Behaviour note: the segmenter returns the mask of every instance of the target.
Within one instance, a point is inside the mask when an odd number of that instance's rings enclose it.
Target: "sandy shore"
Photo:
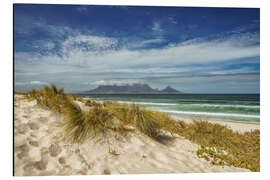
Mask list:
[[[223,166],[225,167],[211,165],[208,161],[201,159],[196,156],[196,152],[199,146],[179,136],[165,136],[158,142],[140,134],[135,132],[130,133],[126,136],[119,139],[121,140],[112,140],[106,143],[96,142],[91,139],[83,144],[78,145],[68,143],[63,140],[62,128],[63,124],[63,117],[41,108],[33,101],[15,100],[14,107],[15,114],[14,119],[14,158],[15,176],[69,175],[106,174],[127,174],[150,173],[187,173],[191,172],[195,173],[204,172],[247,172],[250,170],[233,167]],[[259,127],[259,125],[242,123],[222,122],[217,123],[224,123],[233,129],[238,130],[242,132]],[[16,99],[21,96],[15,95]],[[109,153],[113,151],[116,153]]]

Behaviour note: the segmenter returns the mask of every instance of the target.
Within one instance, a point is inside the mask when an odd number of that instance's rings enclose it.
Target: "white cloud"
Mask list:
[[[144,83],[144,80],[142,79],[113,79],[109,80],[102,80],[91,82],[87,82],[82,84],[89,85],[97,85],[95,86],[102,85],[124,85],[129,84],[140,83]]]
[[[173,24],[178,24],[177,19],[176,21],[174,17],[168,17],[169,22],[171,22]]]
[[[22,86],[27,84],[29,83],[21,82],[15,82],[15,86],[21,86],[22,84]]]
[[[26,14],[21,14],[14,17],[16,18],[14,28],[15,34],[27,35],[31,35],[36,32],[36,29],[46,30],[46,32],[55,37],[62,37],[66,35],[72,35],[80,33],[78,31],[78,30],[70,28],[70,27],[62,25],[49,24],[45,19],[39,17],[24,15]]]
[[[161,24],[158,22],[153,22],[152,30],[156,32],[161,32],[164,30],[161,28]]]
[[[161,38],[157,38],[153,39],[150,39],[141,41],[131,42],[126,44],[126,47],[130,49],[137,48],[141,48],[150,47],[151,45],[155,45],[160,44],[166,41],[165,39]]]
[[[52,42],[46,42],[42,45],[47,49],[50,50],[54,48],[55,46],[56,45]]]
[[[81,50],[87,51],[91,51],[96,50],[94,51],[101,50],[112,49],[116,46],[118,41],[115,38],[103,37],[88,35],[75,35],[77,36],[72,36],[62,42],[61,46],[63,49],[64,53],[68,54],[71,50],[74,51],[83,51]]]
[[[53,49],[55,47],[55,43],[54,43],[50,41],[36,41],[33,46],[33,47],[38,49],[41,50],[46,50],[44,51],[48,50],[46,51]]]
[[[15,82],[15,85],[18,86],[34,85],[48,85],[48,83],[40,81],[32,81],[28,82]]]
[[[229,70],[221,70],[213,71],[209,72],[209,74],[216,75],[222,75],[233,74],[237,74],[242,73],[240,74],[245,73],[256,73],[257,71],[252,68],[248,67],[243,67],[241,68]]]
[[[49,83],[38,81],[31,81],[30,84],[44,84],[44,85]]]
[[[87,12],[88,11],[86,6],[78,6],[80,7],[76,8],[76,10],[82,13]]]

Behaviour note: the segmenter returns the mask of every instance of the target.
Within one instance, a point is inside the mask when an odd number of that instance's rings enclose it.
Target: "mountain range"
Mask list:
[[[96,88],[88,91],[82,92],[82,94],[182,94],[183,92],[177,90],[169,86],[168,86],[162,90],[155,89],[151,88],[148,84],[143,84],[135,83],[137,84],[128,85],[130,84],[124,85],[100,85]]]

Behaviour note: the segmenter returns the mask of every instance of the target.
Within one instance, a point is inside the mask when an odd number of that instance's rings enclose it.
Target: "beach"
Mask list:
[[[22,95],[15,95],[14,110],[14,168],[15,176],[79,175],[114,174],[137,174],[160,173],[195,173],[218,172],[249,172],[249,169],[239,168],[231,166],[218,166],[214,165],[202,158],[198,158],[196,152],[200,146],[178,135],[174,135],[169,134],[160,138],[160,141],[156,141],[138,132],[131,132],[117,140],[112,138],[107,142],[98,142],[94,139],[90,139],[82,144],[72,144],[63,140],[63,134],[62,130],[63,122],[63,118],[61,114],[52,113],[51,111],[43,109],[37,105],[35,101],[22,100]],[[222,121],[216,121],[216,123],[220,123],[227,126],[235,131],[243,132],[255,129],[259,129],[259,124]],[[192,123],[192,119],[182,118],[173,116]]]
[[[120,103],[137,104],[148,108],[155,109],[167,113],[182,117],[188,117],[201,118],[211,120],[216,120],[237,121],[251,123],[259,123],[260,119],[260,94],[99,94],[89,94],[87,95],[81,95],[82,97],[95,99],[101,101],[111,100],[112,101],[116,100]]]

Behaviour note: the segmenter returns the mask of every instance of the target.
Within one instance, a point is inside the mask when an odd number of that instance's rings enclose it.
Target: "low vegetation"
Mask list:
[[[49,88],[49,86],[45,86],[44,89],[39,91],[34,89],[27,93],[26,94],[26,98],[30,99],[31,100],[35,99],[39,105],[45,108],[52,110],[56,112],[62,112],[63,108],[62,107],[68,102],[70,102],[70,100],[64,91],[64,89],[57,89],[55,85],[51,85]]]
[[[194,123],[189,124],[185,124],[182,122],[177,131],[177,134],[181,135],[195,143],[199,144],[201,148],[197,152],[198,156],[205,159],[209,161],[215,165],[226,165],[250,169],[252,171],[260,171],[260,131],[258,130],[242,133],[235,132],[225,126],[219,124],[211,123],[204,121],[194,121]]]
[[[121,104],[111,101],[98,102],[93,100],[86,100],[75,95],[67,95],[63,89],[57,89],[55,85],[45,86],[43,90],[33,90],[25,94],[26,99],[36,100],[39,105],[43,107],[63,114],[65,118],[64,123],[64,130],[65,138],[75,143],[81,143],[92,137],[96,137],[107,138],[108,133],[123,134],[131,130],[136,130],[158,141],[159,136],[165,131],[182,136],[201,146],[197,153],[198,156],[207,160],[216,165],[231,165],[243,168],[247,168],[253,171],[260,171],[260,131],[257,130],[241,134],[233,131],[225,126],[204,121],[195,121],[192,123],[185,123],[181,121],[175,121],[168,115],[159,111],[147,110],[140,106],[134,104],[130,105],[126,104]],[[87,107],[91,107],[86,111],[81,109],[76,101],[83,103]]]

